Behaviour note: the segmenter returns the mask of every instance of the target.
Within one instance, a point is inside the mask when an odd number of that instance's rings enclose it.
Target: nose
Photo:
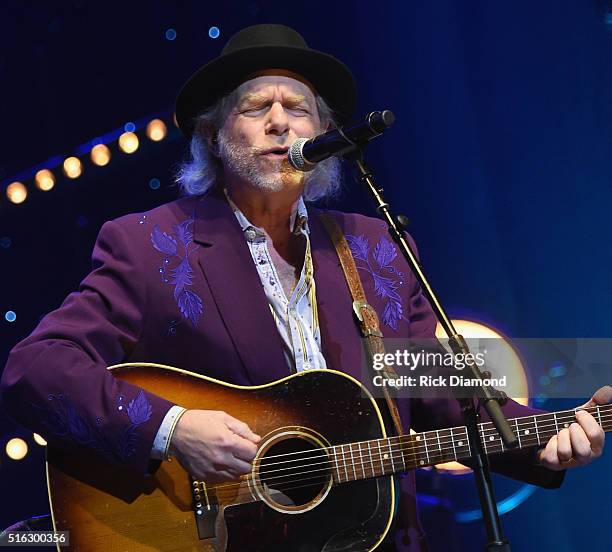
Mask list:
[[[268,113],[268,120],[266,126],[266,133],[281,136],[289,131],[289,118],[287,113],[280,102],[274,102],[272,105]]]

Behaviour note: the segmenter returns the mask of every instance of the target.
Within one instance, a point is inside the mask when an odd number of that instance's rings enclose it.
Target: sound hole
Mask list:
[[[281,506],[298,507],[308,503],[315,499],[326,488],[330,478],[330,462],[326,452],[316,444],[301,438],[287,438],[274,444],[267,450],[260,463],[259,475],[263,488],[270,499]]]

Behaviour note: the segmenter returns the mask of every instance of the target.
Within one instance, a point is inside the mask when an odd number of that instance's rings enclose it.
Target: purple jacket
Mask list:
[[[33,333],[12,350],[2,377],[2,404],[12,417],[30,429],[63,446],[89,446],[116,464],[143,474],[148,469],[151,446],[159,426],[171,403],[114,378],[105,367],[122,362],[158,362],[242,385],[263,384],[289,374],[280,339],[247,244],[232,211],[222,194],[212,193],[205,197],[180,199],[143,214],[130,214],[103,225],[93,251],[93,270],[82,282],[79,291],[69,295],[60,308],[45,316]],[[403,258],[398,254],[381,221],[355,214],[333,212],[352,247],[368,301],[378,312],[384,337],[432,337],[436,323],[430,307]],[[360,380],[361,338],[352,313],[352,300],[334,248],[314,210],[310,209],[309,220],[323,352],[329,368],[347,372]],[[463,424],[456,401],[399,400],[404,427],[420,431]],[[422,532],[417,518],[414,476],[411,472],[399,482],[402,490],[395,533],[398,550],[422,550]],[[557,487],[563,475],[531,465],[531,451],[496,457],[491,464],[496,471],[537,485]],[[511,402],[503,409],[507,416],[525,416],[537,412]]]

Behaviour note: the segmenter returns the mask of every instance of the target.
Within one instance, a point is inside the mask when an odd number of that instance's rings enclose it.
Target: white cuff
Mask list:
[[[150,455],[151,458],[158,460],[164,460],[164,456],[167,449],[169,439],[171,438],[171,431],[175,426],[175,421],[186,409],[177,405],[174,405],[169,409],[162,422],[159,428],[153,443]]]

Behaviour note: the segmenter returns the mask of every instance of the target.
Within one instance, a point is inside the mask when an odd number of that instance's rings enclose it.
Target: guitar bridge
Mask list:
[[[210,500],[209,494],[205,482],[196,480],[192,478],[192,491],[194,502],[194,510],[197,529],[200,540],[212,538],[216,537],[216,521],[219,509],[217,504]]]

